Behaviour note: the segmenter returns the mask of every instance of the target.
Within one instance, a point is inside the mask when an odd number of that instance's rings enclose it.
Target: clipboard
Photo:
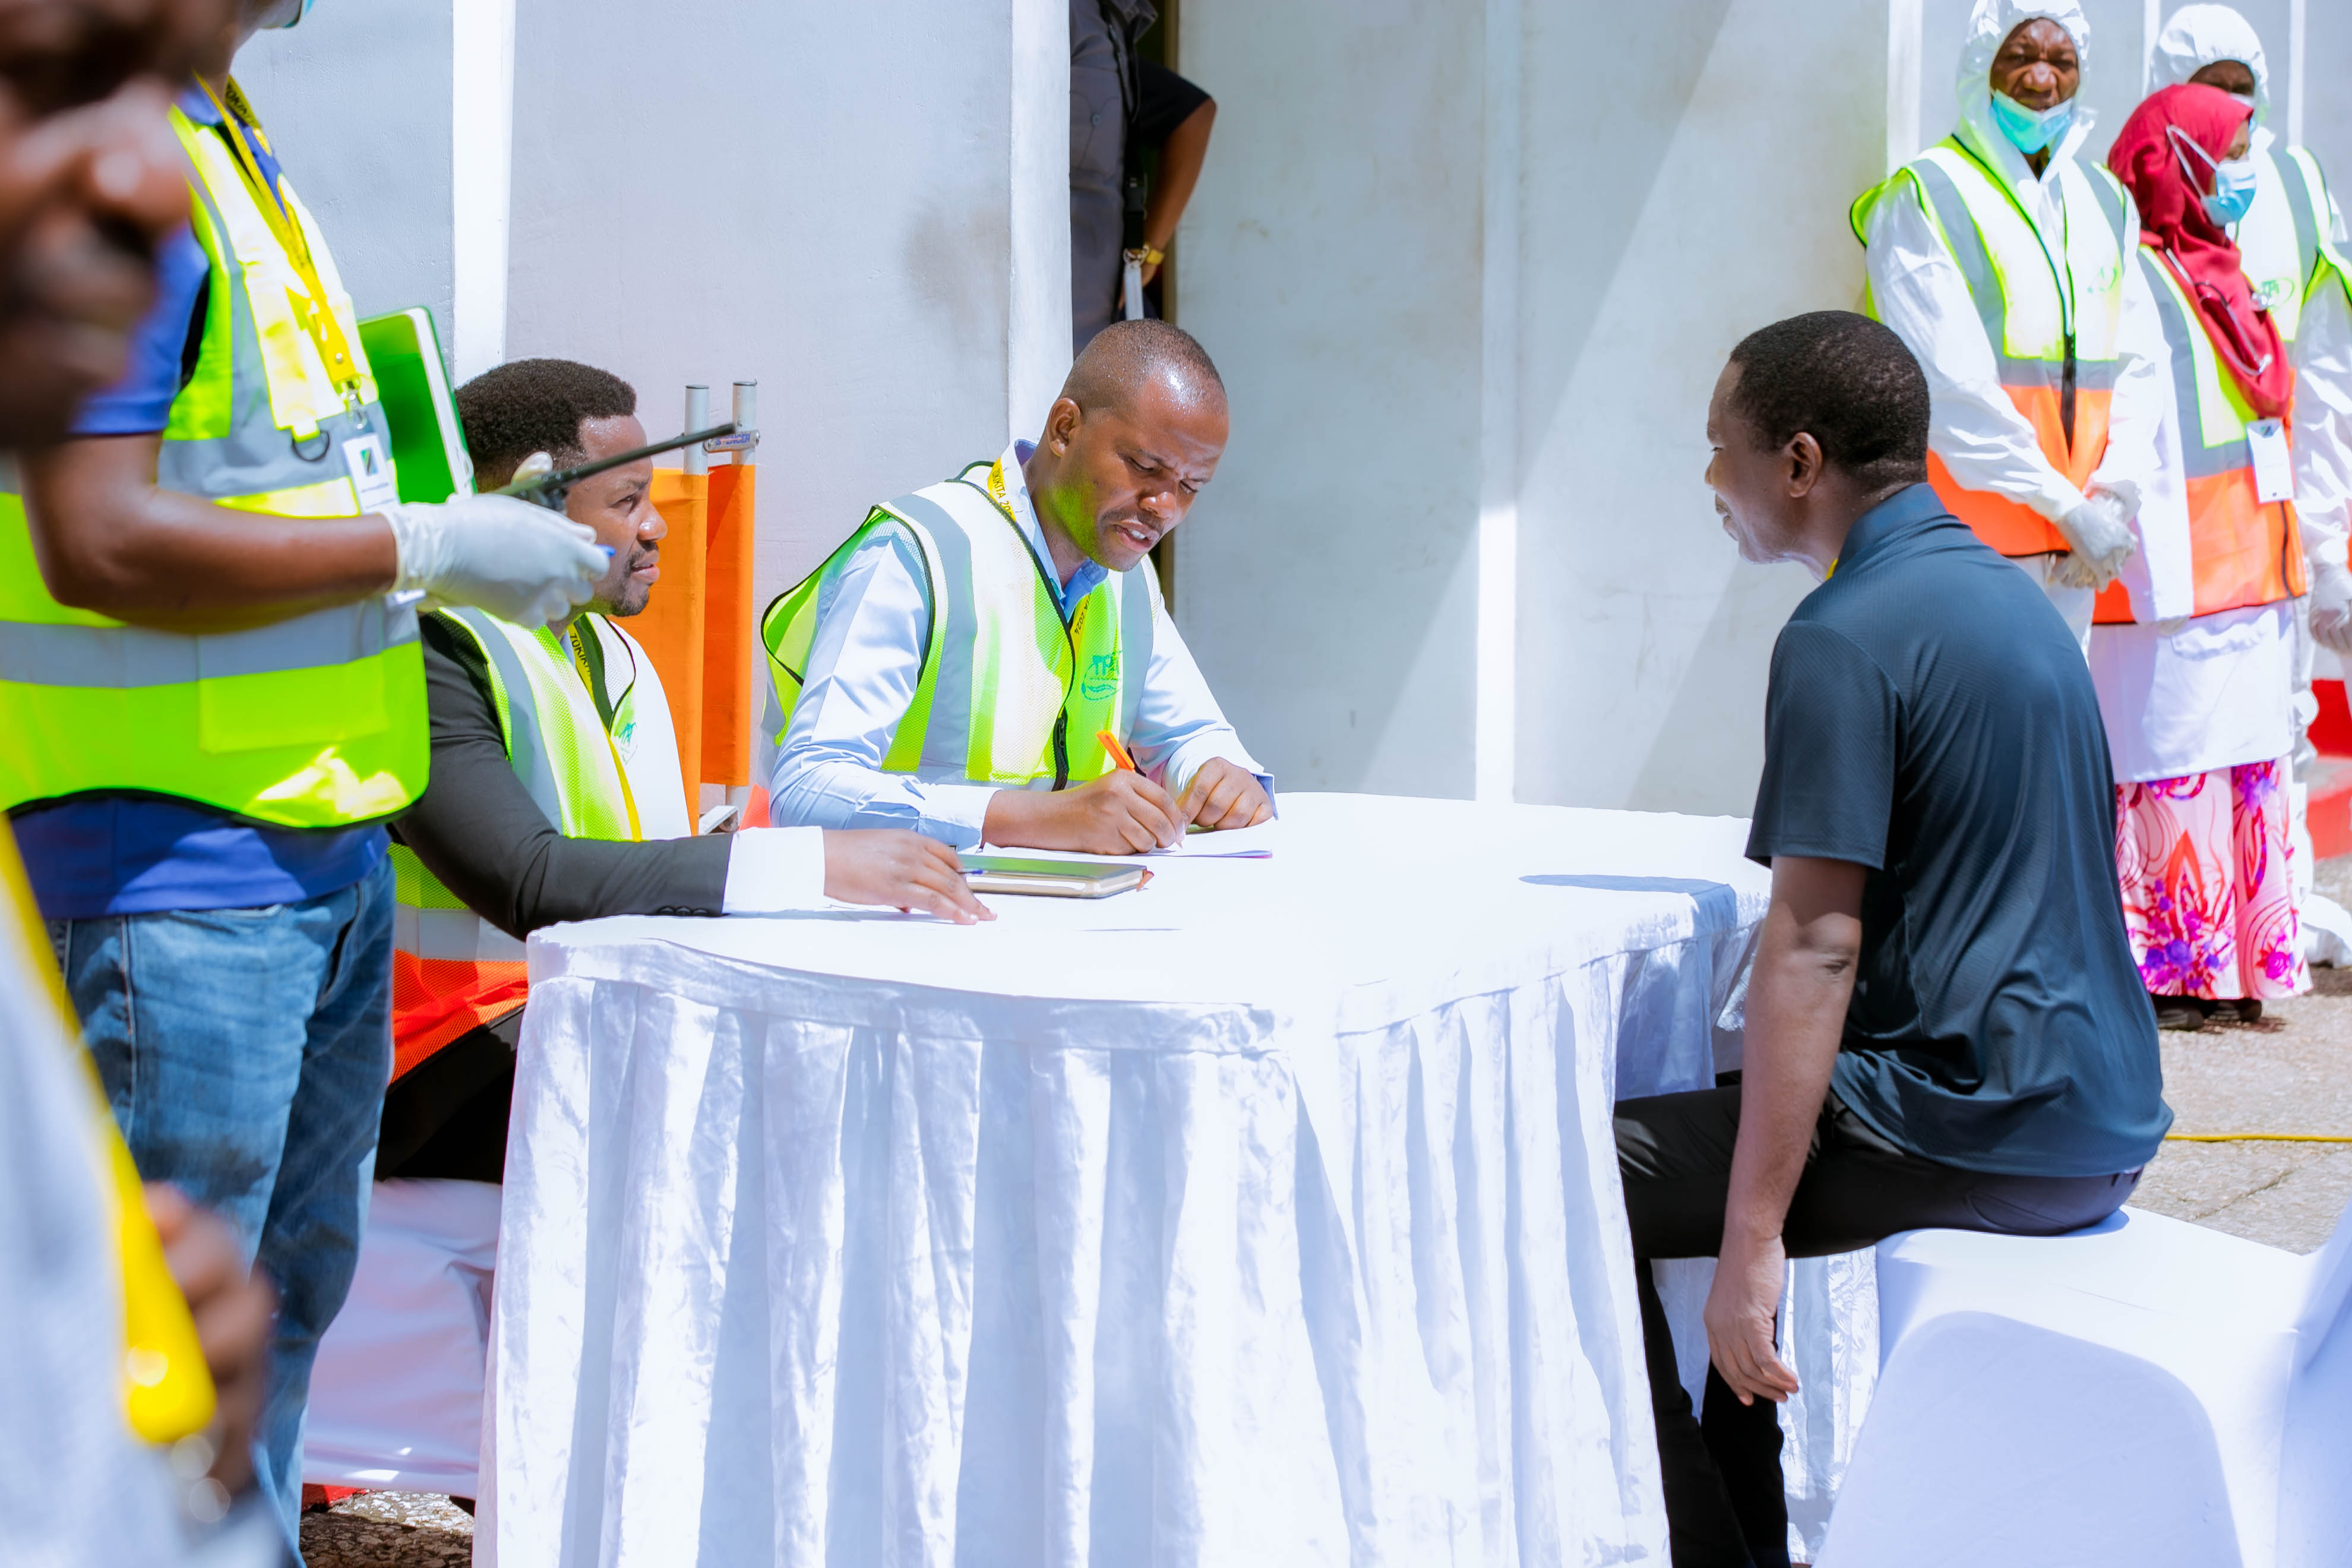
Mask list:
[[[418,307],[363,320],[359,324],[360,343],[374,379],[389,428],[390,447],[401,501],[441,502],[456,495],[474,493],[474,472],[431,312]]]

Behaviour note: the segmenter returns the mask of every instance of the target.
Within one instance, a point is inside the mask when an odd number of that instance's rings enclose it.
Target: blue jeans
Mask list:
[[[117,1120],[143,1177],[171,1183],[230,1222],[278,1292],[267,1397],[255,1443],[257,1482],[275,1503],[292,1543],[299,1522],[301,1431],[310,1369],[319,1340],[341,1306],[352,1278],[371,1183],[382,1102],[390,1073],[391,956],[394,876],[387,863],[349,888],[301,902],[248,909],[140,914],[50,922],[61,965]]]

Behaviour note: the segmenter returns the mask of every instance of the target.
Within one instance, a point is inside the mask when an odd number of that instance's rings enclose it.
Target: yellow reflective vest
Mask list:
[[[1871,208],[1897,187],[1910,184],[1964,279],[1996,361],[1999,384],[2036,434],[2043,457],[2078,488],[2087,484],[2106,449],[2126,268],[2126,196],[2108,170],[2064,158],[2055,170],[2066,220],[2062,248],[2054,254],[2006,182],[1956,136],[1945,139],[1855,201],[1849,217],[1857,238],[1864,239]],[[1940,458],[1930,451],[1928,477],[1945,504],[1989,546],[2010,557],[2068,551],[2067,542],[2049,521],[2021,501],[1961,486]]]
[[[258,824],[292,828],[341,828],[394,815],[423,790],[428,757],[425,692],[415,613],[375,596],[247,630],[192,636],[140,627],[59,604],[47,591],[35,560],[22,497],[0,492],[0,810],[91,792],[139,792],[189,799]],[[173,110],[170,121],[190,163],[193,230],[209,262],[207,306],[193,374],[173,405],[158,462],[159,485],[228,507],[319,520],[361,514],[354,468],[389,461],[390,441],[352,310],[315,222],[288,184],[278,183],[283,216],[272,216],[225,133]],[[352,360],[331,371],[322,342]],[[300,240],[299,258],[279,228]]]
[[[566,638],[596,635],[577,622],[566,631],[523,628],[472,607],[436,611],[458,632],[485,672],[510,766],[549,822],[568,837],[635,842],[643,836],[626,770],[588,686],[588,676]],[[394,987],[394,1080],[475,1026],[505,1016],[525,1001],[528,986],[524,943],[475,913],[404,846],[390,850],[396,883]],[[616,720],[631,700],[625,692],[616,706]]]
[[[911,541],[925,574],[931,618],[918,685],[884,761],[886,771],[956,770],[971,781],[1021,786],[1049,779],[1055,788],[1101,777],[1117,765],[1097,737],[1103,731],[1131,738],[1151,655],[1155,584],[1149,563],[1108,576],[1064,616],[1055,585],[1008,510],[991,494],[994,464],[979,461],[951,479],[879,506],[815,573],[770,604],[761,627],[776,700],[770,718],[774,743],[782,743],[799,698],[827,587],[867,539],[894,529]]]

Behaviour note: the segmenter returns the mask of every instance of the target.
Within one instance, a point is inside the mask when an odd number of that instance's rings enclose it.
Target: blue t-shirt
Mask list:
[[[2153,1014],[2128,945],[2115,865],[2116,808],[2105,732],[2089,670],[2071,633],[2037,584],[1979,542],[1923,483],[1892,497],[1856,521],[1830,579],[1802,601],[1775,644],[1768,690],[1766,758],[1748,853],[1837,859],[1867,867],[1859,962],[1832,1090],[1872,1129],[1905,1151],[1962,1169],[2033,1176],[2100,1176],[2140,1169],[2156,1153],[2168,1124]]]
[[[381,826],[324,832],[255,827],[198,804],[142,795],[84,795],[24,811],[14,818],[15,833],[37,900],[46,919],[70,919],[167,910],[253,907],[297,901],[339,890],[370,873],[385,854],[387,839]],[[208,290],[209,261],[191,229],[183,228],[163,245],[156,258],[156,300],[131,337],[125,377],[85,403],[72,428],[83,437],[151,434],[166,428],[172,405],[190,372]],[[220,117],[201,88],[190,88],[178,105],[196,123],[217,126]],[[257,163],[275,190],[278,175],[278,160],[256,142]]]

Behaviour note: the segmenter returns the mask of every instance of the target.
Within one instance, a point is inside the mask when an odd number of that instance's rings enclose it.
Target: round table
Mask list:
[[[1090,1563],[1664,1561],[1664,1528],[1609,1110],[1615,1098],[1711,1083],[1769,886],[1737,820],[1361,796],[1287,795],[1269,859],[1155,858],[1150,887],[1100,901],[1000,897],[978,929],[847,907],[762,920],[613,919],[536,934],[499,1241],[481,1545],[498,1563]]]

